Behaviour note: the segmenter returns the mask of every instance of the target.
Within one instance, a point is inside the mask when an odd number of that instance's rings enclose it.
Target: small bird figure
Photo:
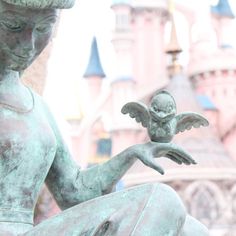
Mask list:
[[[156,142],[165,143],[170,142],[173,138],[176,133],[182,132],[186,130],[190,130],[192,127],[197,128],[201,126],[208,126],[209,122],[202,116],[196,113],[190,112],[186,112],[176,115],[176,104],[174,98],[166,91],[160,91],[155,95],[151,101],[150,107],[147,107],[145,104],[137,102],[131,102],[124,105],[121,111],[124,114],[129,114],[131,118],[135,118],[136,122],[141,122],[142,126],[147,128],[149,137],[150,137],[151,141]]]

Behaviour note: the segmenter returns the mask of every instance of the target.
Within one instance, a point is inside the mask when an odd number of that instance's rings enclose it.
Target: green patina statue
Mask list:
[[[209,124],[207,120],[202,116],[196,113],[191,112],[187,112],[176,115],[176,104],[174,98],[166,91],[159,91],[152,99],[149,109],[145,104],[137,102],[130,102],[123,106],[122,111],[123,114],[128,114],[138,122],[141,122],[142,126],[147,128],[150,139],[154,142],[159,142],[163,143],[165,142],[169,142],[173,139],[174,135],[180,132],[191,129],[192,127],[197,128],[201,126],[208,126]]]
[[[136,187],[119,192],[111,193],[114,186],[125,173],[134,163],[138,159],[163,174],[163,169],[154,162],[154,158],[164,156],[170,158],[178,163],[195,164],[194,160],[185,152],[174,144],[151,142],[130,147],[107,162],[82,171],[73,162],[67,148],[47,107],[39,96],[23,85],[20,81],[20,75],[44,49],[49,40],[58,15],[58,9],[67,8],[73,6],[73,0],[0,0],[0,140],[0,235],[14,235],[83,236],[114,236],[123,236],[128,235],[139,236],[203,236],[208,235],[207,229],[199,222],[186,214],[185,208],[174,190],[164,184],[149,184]],[[60,214],[34,227],[33,222],[34,208],[40,191],[45,181],[61,209],[65,210]]]

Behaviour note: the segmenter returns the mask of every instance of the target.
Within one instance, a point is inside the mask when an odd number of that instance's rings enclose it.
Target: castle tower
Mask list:
[[[218,42],[218,46],[221,47],[230,47],[229,36],[231,35],[232,31],[230,31],[230,29],[232,26],[232,19],[236,18],[235,17],[234,13],[233,13],[228,1],[229,0],[219,0],[218,4],[216,6],[212,6],[211,8],[212,18],[213,25],[216,31]]]
[[[112,42],[116,53],[116,64],[117,68],[115,76],[115,80],[126,80],[128,81],[133,80],[133,72],[132,59],[133,41],[133,37],[131,29],[131,5],[128,3],[131,1],[125,0],[115,0],[111,6],[115,14],[116,21],[115,22],[115,28],[113,34]]]
[[[181,67],[178,62],[178,56],[182,51],[178,41],[175,23],[174,14],[174,5],[172,1],[170,1],[169,12],[170,12],[171,26],[171,30],[170,39],[165,51],[166,53],[170,55],[171,59],[171,64],[166,68],[168,68],[169,76],[171,77],[173,76],[181,70]]]
[[[165,27],[168,17],[168,1],[164,0],[155,1],[151,0],[133,0],[132,5],[132,20],[131,24],[133,33],[135,39],[134,44],[133,54],[134,68],[134,77],[137,82],[137,89],[145,94],[142,88],[146,88],[146,93],[158,89],[157,83],[160,87],[168,82],[166,70],[166,62],[165,53],[163,49],[165,47],[164,38],[165,32],[164,34]]]
[[[123,149],[131,145],[135,144],[137,137],[137,133],[138,131],[137,126],[134,121],[121,114],[121,109],[124,104],[128,102],[136,100],[137,95],[136,88],[136,82],[134,78],[133,71],[132,57],[133,47],[133,33],[131,29],[131,8],[130,1],[126,0],[116,0],[113,2],[112,9],[114,10],[116,18],[116,23],[112,41],[116,53],[116,57],[117,69],[114,80],[111,85],[112,97],[111,96],[112,126],[112,149],[113,155],[118,153]]]
[[[73,153],[82,168],[85,168],[88,164],[92,155],[95,153],[96,146],[94,140],[93,133],[95,120],[90,117],[95,117],[94,113],[97,113],[97,107],[101,97],[102,91],[102,86],[103,80],[106,76],[103,69],[100,59],[98,47],[96,37],[94,37],[91,44],[90,54],[87,67],[84,74],[84,78],[86,79],[88,92],[88,99],[84,99],[84,104],[85,112],[83,117],[78,124],[74,123],[71,124],[73,128],[73,132],[71,135],[71,140]]]
[[[99,54],[96,37],[94,37],[92,41],[91,47],[89,60],[88,63],[86,70],[84,74],[84,78],[86,78],[88,83],[90,98],[93,103],[97,99],[101,91],[102,81],[102,79],[106,76],[102,67]]]
[[[195,54],[190,55],[191,57],[189,65],[189,74],[192,79],[196,90],[198,94],[211,100],[217,110],[217,120],[212,121],[217,123],[216,126],[218,130],[218,133],[226,148],[232,157],[236,158],[236,152],[235,148],[236,142],[236,113],[235,109],[236,89],[236,63],[235,59],[236,55],[236,50],[230,46],[230,42],[227,41],[227,37],[232,20],[234,16],[227,0],[220,0],[218,4],[215,7],[211,7],[212,21],[213,23],[211,27],[215,29],[218,41],[218,48],[210,52],[208,50],[195,52]],[[231,27],[231,32],[234,30]]]

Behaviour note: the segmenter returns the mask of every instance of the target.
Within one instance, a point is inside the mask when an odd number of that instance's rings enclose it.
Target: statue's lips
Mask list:
[[[28,56],[23,55],[25,56],[15,54],[11,54],[13,58],[21,61],[25,61],[26,62],[31,60],[32,56],[30,56],[26,55]]]
[[[24,59],[26,59],[30,57],[28,56],[23,56],[14,54],[14,56]]]
[[[26,63],[31,61],[33,57],[33,55],[31,54],[25,54],[23,55],[17,54],[9,50],[4,51],[7,53],[8,57],[10,57],[13,61],[17,62],[21,62]]]

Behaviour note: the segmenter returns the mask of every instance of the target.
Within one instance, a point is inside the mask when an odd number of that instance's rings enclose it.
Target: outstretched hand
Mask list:
[[[136,155],[138,159],[142,161],[144,164],[157,171],[161,174],[164,174],[164,170],[161,166],[157,164],[154,158],[162,157],[166,157],[170,159],[178,164],[184,164],[188,165],[193,164],[197,164],[188,153],[178,146],[172,143],[162,143],[152,142],[148,142],[144,144],[139,144],[134,146]]]

